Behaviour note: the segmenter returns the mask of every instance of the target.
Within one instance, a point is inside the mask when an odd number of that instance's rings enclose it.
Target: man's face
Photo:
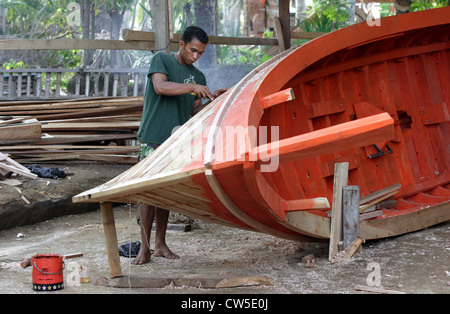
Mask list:
[[[182,64],[191,65],[197,61],[202,55],[205,51],[207,44],[200,42],[197,38],[193,38],[193,40],[188,43],[184,43],[183,41],[180,41],[180,54]]]

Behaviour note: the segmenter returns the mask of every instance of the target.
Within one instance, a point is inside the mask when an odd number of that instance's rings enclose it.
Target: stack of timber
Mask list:
[[[7,156],[1,153],[0,154],[0,178],[8,177],[11,173],[15,173],[19,175],[27,177],[32,179],[36,179],[38,175],[31,173],[31,171],[30,170]]]
[[[24,101],[0,102],[0,151],[20,163],[51,163],[68,161],[81,163],[90,162],[129,164],[137,163],[137,146],[124,145],[136,139],[136,134],[139,127],[143,104],[143,97],[111,97],[91,99],[56,101]]]

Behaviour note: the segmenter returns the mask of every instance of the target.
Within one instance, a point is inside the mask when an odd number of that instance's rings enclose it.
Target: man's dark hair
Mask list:
[[[195,38],[197,38],[201,43],[206,44],[207,44],[209,40],[208,36],[205,31],[201,28],[196,26],[188,26],[185,30],[182,36],[181,40],[185,42],[186,44],[190,42]]]

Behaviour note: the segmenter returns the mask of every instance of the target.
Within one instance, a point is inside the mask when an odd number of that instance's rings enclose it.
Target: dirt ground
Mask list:
[[[72,196],[99,185],[113,178],[128,169],[131,165],[118,165],[104,164],[100,165],[92,164],[62,164],[44,165],[39,165],[46,168],[54,167],[65,171],[66,177],[52,179],[39,177],[35,180],[22,176],[12,176],[8,179],[19,181],[20,185],[12,186],[4,183],[6,181],[0,181],[0,231],[18,226],[31,224],[60,216],[71,214],[76,214],[93,210],[99,205],[94,204],[84,203],[75,204],[71,202]]]
[[[449,264],[450,244],[450,222],[416,232],[393,238],[367,242],[363,244],[363,253],[347,261],[328,262],[328,242],[301,243],[275,238],[268,235],[221,226],[200,221],[199,228],[186,232],[177,228],[170,228],[167,235],[169,247],[181,257],[175,261],[155,256],[149,264],[137,266],[130,263],[131,258],[121,257],[122,271],[125,276],[164,278],[228,278],[246,276],[266,276],[272,281],[261,285],[214,289],[197,287],[190,285],[178,286],[170,284],[162,288],[126,288],[108,287],[97,285],[99,278],[110,277],[104,242],[100,210],[89,213],[65,216],[34,224],[0,231],[0,293],[13,294],[19,293],[23,294],[44,293],[32,290],[32,267],[21,268],[20,261],[35,254],[55,253],[64,255],[81,252],[84,256],[66,260],[66,265],[70,262],[75,262],[88,269],[90,281],[79,286],[67,285],[62,290],[45,293],[62,294],[232,294],[353,294],[366,292],[355,290],[355,286],[373,286],[374,272],[378,266],[380,288],[411,294],[450,294],[450,268]],[[129,241],[139,240],[138,211],[135,206],[123,205],[115,207],[115,217],[119,245]],[[307,264],[302,258],[312,254],[315,258]],[[64,270],[65,282],[71,272]]]

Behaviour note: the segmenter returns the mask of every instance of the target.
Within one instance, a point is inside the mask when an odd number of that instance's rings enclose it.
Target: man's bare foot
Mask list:
[[[145,264],[150,262],[151,258],[151,252],[149,251],[145,251],[141,249],[136,257],[136,258],[133,259],[131,263],[135,265],[140,265]]]
[[[175,254],[166,246],[160,245],[162,246],[157,247],[154,252],[154,256],[160,257],[164,257],[168,259],[178,259],[179,257],[179,256]]]

